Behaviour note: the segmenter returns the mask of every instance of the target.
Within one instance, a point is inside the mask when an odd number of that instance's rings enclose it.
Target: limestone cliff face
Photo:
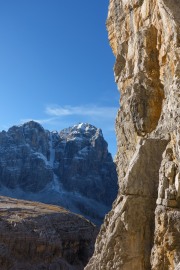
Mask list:
[[[114,68],[115,78],[121,93],[120,107],[116,121],[116,129],[118,144],[118,152],[116,158],[119,180],[119,195],[114,203],[112,211],[107,215],[96,242],[94,255],[85,269],[146,270],[167,270],[180,269],[180,130],[179,126],[180,120],[180,27],[180,0],[110,0],[107,24],[110,44],[116,59]]]

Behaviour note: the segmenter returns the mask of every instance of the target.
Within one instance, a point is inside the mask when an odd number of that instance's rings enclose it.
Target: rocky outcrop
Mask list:
[[[33,269],[31,270],[46,269],[53,270],[57,269],[66,270],[79,270],[83,269],[92,253],[96,234],[96,229],[94,225],[82,217],[71,213],[60,207],[38,203],[18,200],[5,197],[0,197],[0,270],[17,270],[21,269],[26,270]]]
[[[179,131],[180,115],[180,37],[180,2],[176,0],[110,0],[107,24],[110,44],[116,59],[114,68],[115,78],[121,93],[120,107],[116,121],[116,128],[118,147],[116,159],[119,181],[119,194],[113,205],[113,209],[106,217],[96,242],[94,254],[85,270],[99,269],[130,270],[167,270],[180,269],[180,165],[180,153],[179,148],[180,140]]]
[[[107,144],[103,137],[102,131],[91,125],[82,123],[63,130],[60,133],[47,131],[39,124],[33,121],[31,121],[19,126],[13,126],[6,132],[4,131],[0,132],[0,194],[16,198],[32,200],[64,206],[74,212],[82,214],[98,224],[102,223],[105,214],[110,210],[117,193],[117,177],[115,165],[109,152]]]

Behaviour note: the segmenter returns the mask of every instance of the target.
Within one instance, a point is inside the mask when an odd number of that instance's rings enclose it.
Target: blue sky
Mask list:
[[[119,93],[115,84],[113,72],[114,58],[109,44],[105,25],[108,9],[108,0],[5,0],[0,2],[0,35],[1,39],[0,46],[0,130],[6,129],[15,124],[20,124],[31,119],[39,121],[44,127],[50,130],[60,130],[80,122],[88,122],[102,129],[104,136],[108,143],[110,152],[114,155],[116,151],[116,143],[114,127],[116,113],[119,106]]]

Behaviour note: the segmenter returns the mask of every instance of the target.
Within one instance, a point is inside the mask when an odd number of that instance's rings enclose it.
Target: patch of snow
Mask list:
[[[77,129],[85,130],[87,126],[88,125],[84,123],[80,123],[77,127]]]
[[[50,147],[49,150],[50,150],[50,154],[49,165],[53,168],[55,157],[55,149],[53,147],[53,140],[52,133],[50,133],[50,137],[49,146]]]
[[[59,181],[59,177],[53,172],[53,181],[52,179],[50,190],[60,193],[64,192],[63,191],[62,185]],[[53,134],[55,133],[50,133],[49,147],[50,153],[49,165],[50,165],[53,170],[55,159],[55,150],[53,146]]]
[[[82,149],[78,151],[78,154],[85,156],[88,154],[89,150],[88,148],[90,147],[87,146]]]
[[[81,141],[85,140],[81,137],[70,137],[72,138],[68,138],[67,141]]]
[[[61,194],[64,193],[62,183],[59,182],[59,179],[57,175],[55,173],[53,176],[52,186],[52,190],[57,192]]]
[[[72,131],[71,134],[76,135],[76,134],[80,134],[79,131],[75,130],[76,131]]]
[[[42,153],[38,152],[34,152],[33,154],[37,157],[43,160],[46,165],[49,166],[49,163],[47,159]]]

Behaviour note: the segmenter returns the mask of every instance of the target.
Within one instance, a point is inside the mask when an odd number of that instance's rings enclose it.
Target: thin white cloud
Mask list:
[[[22,119],[20,121],[21,123],[25,123],[31,121],[39,122],[37,123],[44,125],[42,124],[47,124],[52,122],[57,118],[53,117],[52,118],[38,119],[30,119],[32,118]]]
[[[117,111],[117,107],[108,107],[93,105],[88,105],[84,106],[48,106],[45,111],[46,113],[47,114],[51,116],[61,117],[73,115],[85,116],[95,117],[106,118],[115,118]]]

